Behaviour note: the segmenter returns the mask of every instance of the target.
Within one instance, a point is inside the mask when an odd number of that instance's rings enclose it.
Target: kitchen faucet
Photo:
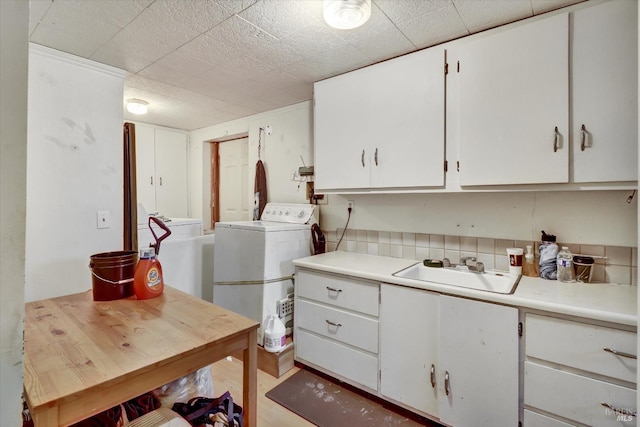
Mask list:
[[[476,261],[476,257],[470,256],[461,257],[459,264],[452,264],[448,258],[443,258],[443,267],[448,268],[452,268],[457,270],[468,271],[476,273],[484,273],[484,263]],[[471,265],[467,264],[468,261],[475,263]]]

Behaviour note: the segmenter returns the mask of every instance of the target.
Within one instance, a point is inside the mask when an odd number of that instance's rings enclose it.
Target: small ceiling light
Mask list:
[[[148,109],[148,102],[138,99],[128,99],[127,102],[127,111],[133,114],[141,115],[147,113]]]
[[[369,18],[371,14],[371,0],[324,0],[324,18],[327,23],[334,28],[346,30],[356,28],[364,24]]]

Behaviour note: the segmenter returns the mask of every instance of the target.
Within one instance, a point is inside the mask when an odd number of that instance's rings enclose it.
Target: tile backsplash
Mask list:
[[[338,250],[344,251],[416,260],[449,258],[453,262],[458,262],[462,256],[473,256],[487,268],[507,271],[509,266],[506,247],[519,247],[525,249],[527,245],[532,245],[537,260],[537,252],[538,242],[446,235],[347,229]],[[637,285],[637,247],[629,247],[579,244],[558,242],[558,246],[568,246],[572,253],[600,257],[595,259],[592,282],[629,284]],[[326,238],[328,251],[334,251],[343,232],[343,228],[332,231],[324,231]]]

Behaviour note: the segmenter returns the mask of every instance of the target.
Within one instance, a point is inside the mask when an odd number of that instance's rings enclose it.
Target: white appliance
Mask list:
[[[215,227],[213,302],[221,306],[259,322],[261,326],[258,331],[258,344],[263,344],[263,335],[262,324],[269,314],[278,314],[279,301],[286,300],[289,294],[293,293],[293,277],[294,271],[293,260],[311,255],[311,223],[315,222],[313,204],[290,204],[268,203],[264,210],[260,221],[217,222]]]
[[[174,218],[163,223],[171,230],[171,235],[161,242],[158,258],[162,266],[163,272],[163,280],[165,284],[199,298],[203,297],[203,289],[210,285],[212,278],[212,274],[206,260],[211,258],[207,254],[210,246],[214,245],[215,235],[203,235],[201,219]],[[139,207],[138,224],[138,248],[145,248],[155,241],[148,224],[148,215]],[[159,238],[165,232],[153,222],[154,231]]]

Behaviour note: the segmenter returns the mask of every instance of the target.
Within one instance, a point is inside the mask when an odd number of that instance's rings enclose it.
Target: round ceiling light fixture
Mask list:
[[[133,114],[142,115],[148,113],[148,102],[136,98],[127,100],[127,111]]]
[[[371,14],[371,0],[324,0],[324,19],[332,27],[345,30],[357,28],[367,22]]]

